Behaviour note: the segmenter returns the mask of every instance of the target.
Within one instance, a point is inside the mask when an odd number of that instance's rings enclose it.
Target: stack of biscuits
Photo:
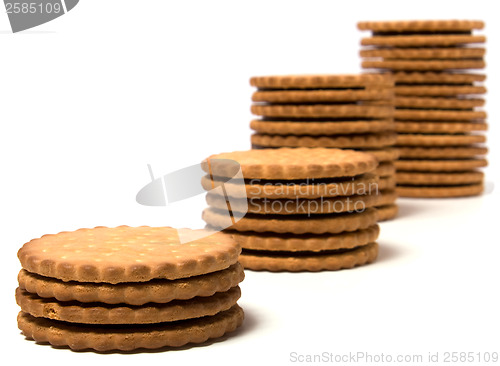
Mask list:
[[[254,77],[249,81],[251,85],[259,89],[252,94],[253,103],[251,110],[253,114],[260,116],[260,119],[252,120],[250,126],[256,133],[251,136],[252,147],[256,149],[286,147],[322,147],[360,150],[374,153],[380,163],[375,174],[380,175],[380,202],[377,206],[380,210],[380,221],[395,217],[397,213],[395,185],[395,169],[394,162],[397,157],[397,151],[391,147],[396,141],[395,128],[393,117],[393,78],[389,75],[293,75],[291,76],[276,76]]]
[[[477,195],[483,191],[484,174],[477,169],[488,165],[484,156],[488,150],[482,145],[486,140],[483,131],[487,130],[486,114],[481,108],[485,100],[479,96],[487,91],[482,84],[486,76],[475,71],[485,67],[485,48],[479,45],[487,41],[483,35],[472,34],[474,30],[484,29],[483,21],[444,20],[440,21],[409,21],[359,22],[358,29],[372,31],[372,37],[362,38],[362,67],[381,73],[391,73],[395,79],[395,119],[400,159],[397,163],[397,191],[401,197],[453,197]]]
[[[74,350],[91,349],[99,351],[120,350],[124,351],[142,348],[154,349],[166,346],[177,347],[190,343],[199,343],[222,335],[237,328],[243,322],[243,311],[236,303],[240,296],[239,282],[245,277],[242,267],[238,262],[241,247],[228,236],[218,233],[181,244],[176,230],[171,228],[131,227],[124,226],[115,228],[98,227],[44,236],[26,243],[17,253],[23,268],[18,275],[19,286],[16,291],[16,299],[21,309],[18,318],[18,326],[27,338],[57,346],[68,346]]]
[[[203,213],[203,218],[210,229],[224,229],[225,233],[232,236],[243,247],[240,261],[245,268],[256,270],[279,271],[313,271],[346,269],[372,262],[377,258],[378,245],[375,241],[379,233],[377,210],[373,208],[377,201],[377,176],[372,173],[377,168],[377,160],[373,155],[357,151],[321,148],[281,148],[243,151],[213,155],[204,161],[203,168],[208,174],[203,180],[203,186],[209,191],[206,198],[209,206]],[[227,181],[231,178],[229,162],[238,162],[244,179]],[[223,187],[218,194],[214,187]]]

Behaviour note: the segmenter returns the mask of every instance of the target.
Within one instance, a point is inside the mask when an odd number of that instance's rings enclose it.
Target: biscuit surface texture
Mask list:
[[[99,227],[92,229],[82,229],[75,231],[43,236],[26,243],[17,253],[23,268],[33,273],[66,281],[119,283],[124,282],[142,282],[157,278],[176,279],[200,275],[225,269],[236,262],[241,249],[237,243],[221,233],[215,233],[204,238],[182,244],[179,239],[177,230],[167,227],[132,227],[123,226],[115,228]]]
[[[357,151],[321,148],[314,149],[302,148],[282,148],[280,149],[271,149],[251,150],[217,154],[211,156],[202,163],[203,170],[213,176],[222,177],[232,177],[234,173],[234,164],[228,163],[227,160],[239,162],[244,179],[280,179],[285,180],[340,177],[360,175],[374,170],[378,163],[374,156]]]

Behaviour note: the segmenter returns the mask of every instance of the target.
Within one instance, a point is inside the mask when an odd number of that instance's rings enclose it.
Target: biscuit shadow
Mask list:
[[[403,251],[400,246],[396,246],[396,245],[390,243],[380,242],[379,240],[379,253],[377,259],[375,263],[378,263],[390,261],[403,255]]]
[[[25,337],[27,341],[35,342],[37,345],[46,346],[50,346],[51,348],[65,350],[75,353],[94,353],[106,355],[107,354],[130,354],[153,353],[158,353],[188,350],[192,348],[199,348],[226,341],[234,337],[241,336],[246,333],[253,330],[257,325],[259,323],[254,311],[244,308],[245,316],[243,323],[239,328],[218,338],[210,339],[202,343],[191,343],[178,347],[172,347],[168,346],[155,349],[151,349],[141,348],[136,350],[126,351],[115,350],[105,351],[99,351],[91,349],[77,350],[73,350],[68,346],[56,346],[46,342],[39,342],[29,338]],[[22,332],[19,333],[23,336]]]
[[[398,219],[411,217],[422,213],[427,211],[431,208],[427,205],[422,204],[425,199],[416,199],[415,203],[408,199],[403,200],[399,199],[396,203],[398,206],[398,215],[392,220],[398,220]]]

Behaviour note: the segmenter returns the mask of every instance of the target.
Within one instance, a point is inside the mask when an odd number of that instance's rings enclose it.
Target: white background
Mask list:
[[[135,202],[135,193],[150,180],[146,164],[151,163],[157,176],[196,163],[212,153],[249,149],[250,94],[249,77],[255,75],[295,73],[343,73],[360,71],[358,21],[394,19],[481,19],[486,21],[488,75],[489,155],[488,181],[499,183],[498,121],[500,24],[494,1],[301,1],[167,1],[83,0],[72,11],[57,20],[19,34],[11,34],[6,14],[0,13],[0,60],[1,254],[2,357],[12,356],[24,363],[89,364],[155,362],[159,364],[290,364],[290,354],[369,352],[373,354],[427,354],[431,352],[500,352],[498,203],[500,190],[477,198],[446,200],[400,200],[401,214],[398,220],[382,224],[380,258],[375,264],[348,271],[313,274],[276,274],[247,272],[241,303],[247,315],[244,327],[229,339],[204,347],[194,347],[178,351],[102,355],[41,346],[25,340],[17,328],[14,292],[19,264],[15,253],[24,242],[44,234],[86,227],[128,225],[172,225],[176,216],[199,225],[200,211],[188,209],[142,207]]]

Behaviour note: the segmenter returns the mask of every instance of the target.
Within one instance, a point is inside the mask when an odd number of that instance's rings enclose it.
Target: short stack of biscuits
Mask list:
[[[380,219],[385,220],[395,217],[397,213],[395,186],[395,169],[394,162],[397,158],[397,151],[391,147],[396,142],[395,127],[393,120],[393,89],[394,83],[390,75],[290,75],[288,76],[274,76],[254,77],[249,80],[251,85],[258,88],[253,94],[251,112],[261,117],[251,121],[250,126],[256,133],[251,136],[252,148],[303,147],[322,147],[360,150],[374,153],[380,163],[375,173],[380,176]]]
[[[484,174],[477,169],[488,165],[483,155],[488,151],[481,144],[486,141],[483,131],[487,130],[486,114],[481,108],[485,99],[478,97],[487,91],[482,84],[486,76],[475,71],[484,68],[485,47],[479,45],[487,41],[483,35],[472,34],[474,30],[484,29],[483,21],[454,20],[359,22],[358,29],[372,31],[372,37],[362,38],[362,67],[384,73],[390,72],[395,77],[395,121],[398,134],[397,144],[401,158],[397,163],[397,192],[402,197],[453,197],[477,195],[483,191]]]
[[[203,168],[208,174],[203,180],[203,186],[208,190],[207,201],[209,207],[203,213],[203,218],[211,229],[223,229],[226,234],[233,236],[242,247],[240,261],[245,268],[255,270],[280,271],[314,271],[346,269],[372,262],[377,258],[378,245],[375,241],[379,233],[377,210],[373,208],[377,201],[377,178],[372,172],[376,169],[377,161],[373,155],[357,151],[321,148],[280,148],[243,151],[213,155],[204,161]],[[227,181],[231,178],[229,162],[238,162],[244,179],[240,181]],[[224,195],[215,193],[214,187],[223,187]],[[227,209],[230,210],[232,223],[227,216]]]
[[[27,338],[57,346],[68,346],[73,350],[90,349],[101,351],[119,350],[124,351],[142,348],[178,347],[190,343],[200,343],[236,329],[243,322],[243,311],[236,303],[240,296],[239,282],[244,278],[243,268],[237,261],[242,248],[228,236],[218,233],[181,244],[176,229],[165,227],[121,227],[113,228],[100,227],[44,236],[26,243],[17,253],[23,268],[18,275],[19,286],[16,291],[16,299],[21,309],[18,318],[18,326]]]

